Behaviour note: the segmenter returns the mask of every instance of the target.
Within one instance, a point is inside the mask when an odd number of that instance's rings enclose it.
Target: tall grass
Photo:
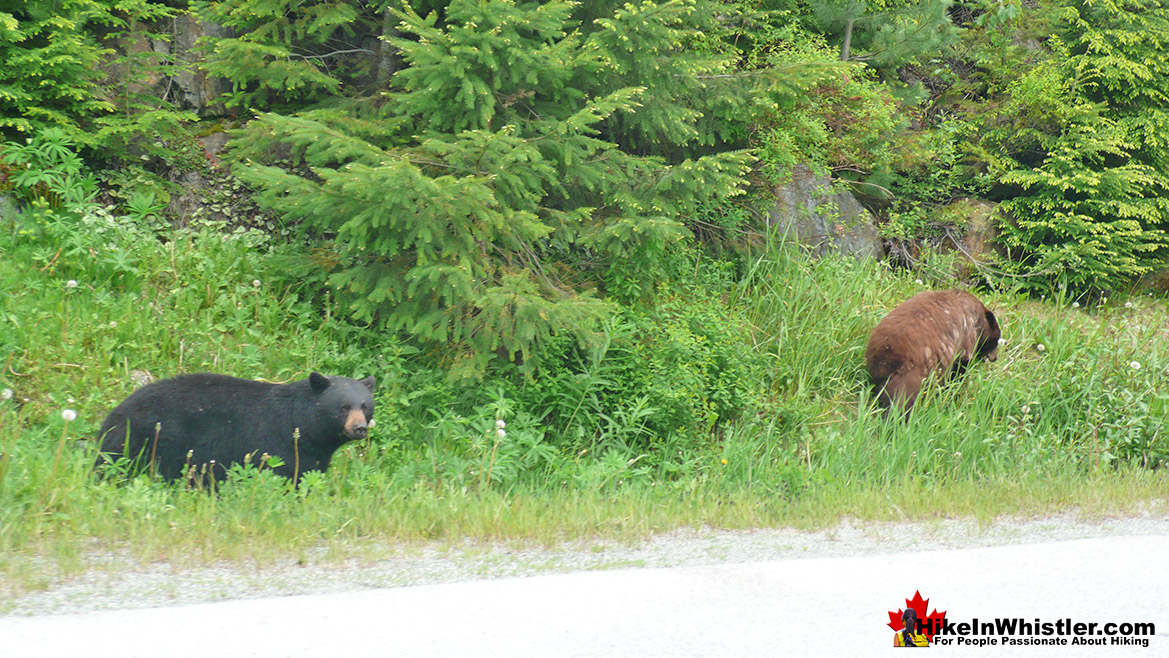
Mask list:
[[[345,321],[342,307],[282,278],[272,246],[255,235],[173,231],[156,237],[115,226],[88,242],[36,215],[0,218],[0,386],[13,398],[0,401],[0,589],[42,586],[86,567],[95,551],[125,551],[143,559],[181,563],[304,556],[320,545],[343,557],[384,542],[457,537],[558,539],[604,533],[624,537],[698,524],[733,528],[780,524],[816,528],[846,516],[876,519],[1036,514],[1075,505],[1087,511],[1124,509],[1168,493],[1164,464],[1168,336],[1161,299],[1134,297],[1090,309],[1032,301],[1008,293],[979,293],[1004,325],[1005,344],[996,363],[974,365],[961,380],[928,388],[906,422],[886,421],[871,409],[862,351],[869,331],[890,308],[924,288],[918,274],[831,255],[814,261],[777,239],[731,284],[726,303],[761,377],[757,403],[732,423],[711,416],[710,426],[676,436],[647,436],[646,399],[617,405],[603,394],[625,373],[611,359],[628,357],[628,348],[597,349],[578,371],[558,374],[561,388],[535,395],[511,378],[457,388],[396,340]],[[136,476],[95,479],[91,438],[108,410],[135,388],[137,378],[206,370],[277,381],[304,377],[312,369],[349,376],[379,375],[377,426],[370,441],[353,444],[339,452],[327,475],[307,477],[298,490],[270,473],[252,470],[224,483],[215,495]],[[494,438],[495,420],[506,418],[507,440]],[[613,324],[614,339],[628,339],[628,325]],[[71,422],[61,416],[66,408],[79,416]]]

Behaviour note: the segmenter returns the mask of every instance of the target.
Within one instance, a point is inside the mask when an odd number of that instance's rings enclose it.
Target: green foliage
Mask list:
[[[0,12],[0,57],[7,63],[0,75],[0,129],[10,136],[20,133],[30,134],[54,126],[82,145],[114,149],[114,156],[126,157],[132,144],[149,149],[166,132],[175,132],[181,124],[194,118],[191,113],[175,112],[168,100],[149,93],[143,83],[151,76],[175,74],[182,66],[149,46],[145,40],[165,41],[168,37],[145,26],[174,18],[178,10],[145,0],[65,0],[24,2],[15,12]],[[105,66],[115,73],[111,80],[105,79]],[[149,141],[139,138],[142,131],[155,137]]]
[[[1135,2],[1071,3],[1060,14],[1064,37],[1051,45],[1061,59],[1034,70],[1010,88],[1019,94],[1012,123],[1022,128],[999,142],[1008,154],[1001,182],[1021,188],[1021,193],[1004,205],[1013,218],[1003,226],[1004,244],[1036,275],[1033,286],[1042,289],[1056,283],[1076,291],[1109,290],[1150,271],[1162,259],[1166,245],[1164,230],[1169,220],[1169,177],[1165,176],[1166,153],[1159,128],[1165,121],[1163,106],[1169,86],[1160,49],[1169,33],[1169,12],[1156,0]],[[1043,161],[1034,162],[1037,150]]]
[[[763,134],[764,170],[774,181],[786,177],[792,164],[803,163],[847,179],[864,180],[873,174],[886,175],[898,156],[893,149],[894,140],[904,127],[905,122],[900,110],[888,90],[877,83],[870,70],[856,68],[825,79],[789,110],[773,116],[770,131]]]
[[[89,30],[109,19],[112,2],[108,0],[33,0],[12,6],[7,2],[0,11],[0,58],[5,64],[0,70],[0,130],[9,137],[50,126],[59,126],[75,139],[79,134],[79,122],[113,111],[114,105],[108,101],[98,85],[101,73],[99,65],[109,52],[95,40]]]
[[[1005,183],[1019,185],[1024,193],[1006,202],[1003,207],[1014,219],[1002,226],[1001,241],[1010,249],[1016,249],[1032,271],[1044,276],[1035,283],[1040,287],[1052,281],[1076,291],[1113,289],[1151,270],[1167,240],[1161,228],[1169,216],[1166,180],[1151,167],[1130,160],[1134,146],[1123,128],[1103,118],[1090,115],[1094,120],[1068,125],[1042,165],[1030,170],[1018,170],[1003,177]]]
[[[154,44],[167,44],[171,39],[169,30],[154,28],[172,22],[180,12],[176,9],[147,0],[117,0],[111,3],[100,34],[102,41],[111,45],[103,65],[112,72],[104,86],[111,92],[114,112],[97,116],[88,125],[83,144],[101,149],[101,157],[123,166],[139,166],[160,161],[172,166],[192,167],[201,160],[191,153],[193,138],[186,132],[185,125],[196,120],[195,113],[177,110],[169,94],[152,89],[152,83],[175,76],[191,67],[188,63],[178,61],[173,55],[161,51]]]
[[[1169,129],[1169,63],[1162,54],[1169,43],[1169,7],[1159,0],[1108,0],[1103,2],[1070,2],[1061,18],[1068,33],[1069,69],[1078,85],[1077,90],[1087,101],[1107,104],[1107,117],[1114,119],[1136,144],[1136,159],[1163,172],[1169,164],[1169,144],[1165,137]]]
[[[315,0],[308,2],[289,0],[267,0],[243,2],[239,0],[196,0],[191,7],[199,17],[231,31],[231,36],[203,38],[206,58],[201,65],[209,74],[231,81],[232,89],[225,101],[227,108],[270,107],[283,103],[307,103],[336,95],[342,86],[369,74],[371,60],[377,53],[371,42],[376,36],[375,12],[383,3],[367,3],[354,0]]]
[[[956,32],[947,13],[952,0],[926,0],[876,1],[871,4],[862,0],[814,0],[811,4],[816,22],[828,32],[841,35],[840,57],[842,61],[860,60],[870,62],[876,67],[887,69],[918,61],[935,59],[956,41]]]
[[[1036,53],[1027,47],[1027,42],[1034,35],[1044,35],[1050,32],[1048,13],[1041,8],[1026,9],[1020,0],[981,0],[967,4],[972,14],[970,23],[962,33],[964,44],[968,50],[970,59],[977,67],[959,87],[959,91],[977,99],[1001,93],[1009,83],[1017,79],[1026,71],[1028,61],[1036,57]]]
[[[74,144],[63,128],[48,128],[37,133],[35,137],[26,138],[25,143],[9,142],[0,144],[0,163],[5,163],[9,169],[8,179],[19,198],[26,200],[39,209],[81,205],[90,201],[97,192],[96,183],[74,150]]]
[[[259,164],[241,168],[240,175],[263,190],[261,198],[270,208],[316,232],[335,236],[332,246],[338,266],[329,283],[344,293],[355,317],[432,341],[451,342],[468,350],[466,365],[476,372],[497,352],[533,367],[541,345],[560,333],[589,341],[609,309],[591,290],[598,283],[619,297],[639,297],[648,293],[668,247],[687,235],[682,219],[710,200],[738,194],[748,157],[739,151],[692,156],[674,162],[635,153],[633,148],[601,137],[614,120],[639,113],[645,88],[660,84],[676,89],[677,67],[656,70],[633,61],[652,51],[663,61],[679,48],[675,25],[689,18],[694,3],[680,0],[625,9],[587,37],[570,31],[573,3],[522,4],[460,0],[447,6],[444,25],[405,6],[398,12],[404,37],[392,41],[409,65],[394,77],[400,93],[377,114],[391,113],[391,125],[414,125],[414,133],[377,134],[362,113],[319,112],[301,117],[262,115],[242,142],[241,156],[259,158],[279,141],[310,166],[312,174]],[[681,154],[702,136],[695,126],[698,117],[677,98],[646,120],[620,119],[629,131],[655,138]],[[616,47],[612,34],[626,29],[639,34],[639,51]],[[593,89],[588,82],[606,80],[605,72],[624,75],[630,87]],[[697,77],[696,64],[686,74]]]
[[[732,284],[733,270],[725,264],[692,262],[690,274],[699,273],[699,282],[664,284],[653,308],[628,308],[604,326],[602,342],[585,350],[566,340],[550,345],[539,374],[517,394],[527,407],[545,410],[543,419],[569,452],[600,455],[613,449],[629,458],[644,456],[646,466],[673,460],[676,451],[691,455],[718,431],[764,408],[765,361],[751,344],[751,328],[740,310],[715,292]]]

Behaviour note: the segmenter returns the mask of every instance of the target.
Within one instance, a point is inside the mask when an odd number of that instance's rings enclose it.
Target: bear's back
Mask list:
[[[871,334],[865,352],[866,368],[878,392],[880,405],[887,408],[897,397],[906,408],[912,407],[924,379],[935,373],[942,373],[962,368],[978,355],[993,360],[999,337],[999,328],[992,315],[976,297],[961,289],[918,293],[895,308],[879,322]]]

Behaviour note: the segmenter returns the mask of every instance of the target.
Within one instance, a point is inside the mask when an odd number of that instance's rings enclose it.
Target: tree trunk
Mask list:
[[[386,41],[387,37],[397,36],[393,14],[388,5],[383,11],[382,35],[379,41],[378,63],[376,80],[379,88],[386,88],[392,75],[396,70],[396,48]]]
[[[845,28],[844,42],[843,42],[841,54],[841,62],[849,62],[851,41],[853,33],[855,18],[852,18],[847,21]]]

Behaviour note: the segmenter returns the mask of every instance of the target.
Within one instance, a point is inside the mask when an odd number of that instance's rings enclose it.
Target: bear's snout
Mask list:
[[[347,436],[354,439],[363,439],[367,437],[368,433],[368,421],[361,409],[351,409],[347,417],[344,426],[344,431]]]

